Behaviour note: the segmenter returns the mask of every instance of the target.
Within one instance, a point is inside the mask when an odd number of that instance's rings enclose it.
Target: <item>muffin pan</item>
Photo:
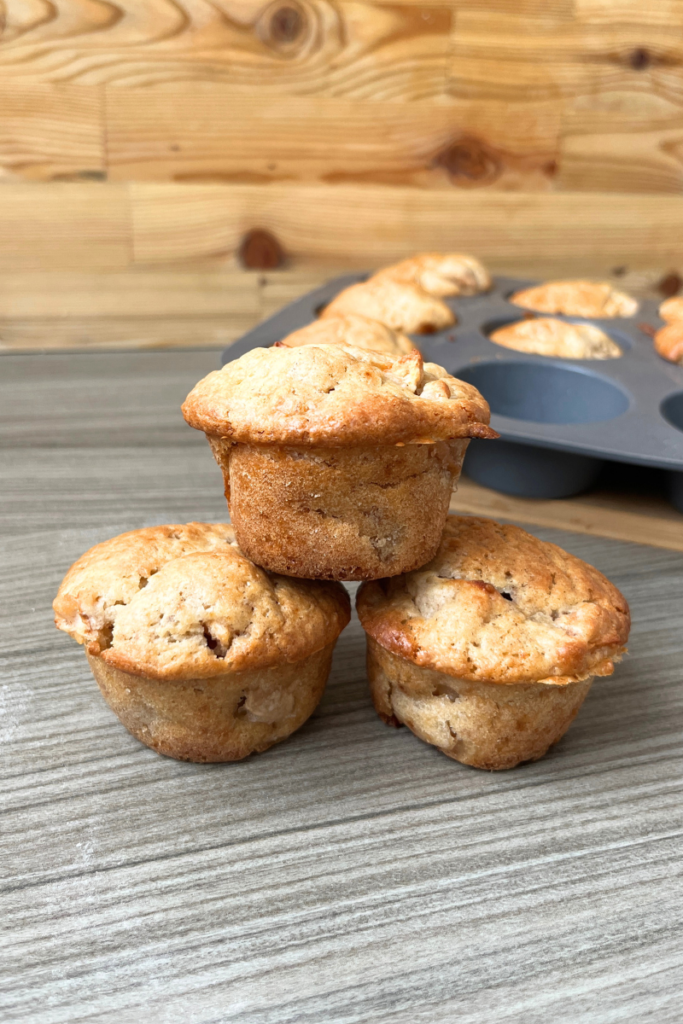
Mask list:
[[[622,357],[605,360],[563,359],[517,352],[492,343],[487,335],[498,327],[525,318],[525,311],[507,301],[513,292],[532,285],[535,281],[498,277],[490,293],[444,300],[455,310],[459,322],[454,327],[429,335],[412,336],[427,360],[440,364],[450,373],[475,385],[491,404],[491,425],[501,434],[501,442],[472,441],[466,460],[466,475],[482,484],[513,495],[543,498],[566,497],[584,490],[595,480],[605,460],[656,467],[670,471],[672,502],[683,511],[683,367],[668,363],[655,353],[651,337],[640,326],[660,327],[656,301],[641,301],[639,311],[631,318],[598,319],[558,317],[566,321],[596,323],[622,348]],[[368,276],[357,274],[340,277],[290,304],[246,334],[223,352],[222,363],[237,358],[253,347],[268,346],[310,322],[340,290]]]

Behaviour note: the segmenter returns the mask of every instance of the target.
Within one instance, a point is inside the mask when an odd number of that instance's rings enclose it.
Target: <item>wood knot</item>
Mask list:
[[[270,6],[263,16],[261,34],[265,42],[274,49],[286,53],[298,48],[307,35],[308,18],[305,9],[294,0],[286,3],[276,3]]]
[[[272,270],[281,266],[284,261],[284,253],[280,244],[273,234],[263,229],[253,229],[246,234],[242,240],[238,253],[239,260],[246,269],[257,270]]]
[[[500,158],[492,149],[473,136],[463,136],[443,150],[436,158],[436,165],[443,167],[454,181],[463,186],[481,186],[494,181],[500,176],[502,169]]]
[[[662,277],[656,286],[657,291],[665,298],[669,298],[678,294],[683,284],[683,281],[677,272],[670,272]]]
[[[630,52],[628,56],[628,64],[635,70],[643,70],[650,66],[652,59],[651,55],[647,49],[643,47],[637,47]]]

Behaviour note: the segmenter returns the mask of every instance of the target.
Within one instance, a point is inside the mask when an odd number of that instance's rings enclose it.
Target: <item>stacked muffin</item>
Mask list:
[[[491,286],[486,270],[470,256],[427,254],[391,267],[339,294],[316,322],[269,349],[254,349],[198,382],[182,406],[187,423],[205,433],[223,475],[232,525],[191,524],[132,531],[89,550],[69,571],[55,600],[56,624],[82,643],[103,696],[129,730],[146,744],[169,756],[196,761],[233,761],[285,739],[311,715],[323,692],[336,639],[349,621],[349,599],[340,581],[361,580],[357,609],[368,638],[368,673],[374,706],[387,724],[404,725],[457,761],[484,768],[505,768],[541,756],[568,728],[596,676],[610,675],[628,637],[628,607],[618,591],[592,567],[520,530],[486,520],[448,516],[449,502],[471,437],[493,439],[487,404],[476,389],[424,360],[407,335],[438,329],[456,320],[443,296],[475,293]]]

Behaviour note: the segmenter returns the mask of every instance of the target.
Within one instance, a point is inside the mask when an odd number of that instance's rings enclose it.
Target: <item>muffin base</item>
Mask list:
[[[592,678],[562,686],[535,683],[523,684],[506,684],[471,682],[421,667],[388,651],[368,636],[367,668],[373,702],[378,715],[388,724],[396,726],[405,725],[419,738],[436,747],[449,757],[467,765],[488,770],[509,769],[523,762],[538,760],[563,736],[578,712],[591,686]]]
[[[448,512],[451,494],[460,474],[468,440],[411,445],[328,448],[234,444],[215,438],[208,438],[223,473],[232,522],[240,549],[259,566],[282,574],[311,579],[366,580],[392,576],[415,569],[429,561],[437,551]]]
[[[132,735],[157,752],[176,759],[201,763],[236,761],[265,750],[289,737],[309,718],[321,699],[329,673],[334,642],[304,659],[294,663],[286,663],[266,669],[226,673],[217,677],[169,681],[134,675],[109,666],[99,657],[88,655],[88,661],[105,701]]]

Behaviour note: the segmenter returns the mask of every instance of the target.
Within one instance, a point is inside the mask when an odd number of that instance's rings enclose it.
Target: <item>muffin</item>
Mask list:
[[[662,319],[668,323],[676,322],[683,320],[683,297],[677,296],[668,299],[661,303],[659,310],[659,314]]]
[[[618,345],[603,331],[594,325],[570,323],[549,317],[542,317],[535,319],[528,319],[508,324],[490,333],[490,340],[497,344],[516,351],[569,359],[607,359],[620,357],[622,352]]]
[[[683,320],[672,320],[654,334],[654,346],[657,353],[666,360],[673,363],[683,364]]]
[[[397,358],[413,351],[416,347],[407,336],[390,328],[378,321],[355,315],[348,315],[317,320],[283,338],[278,344],[293,348],[303,345],[324,344],[348,345],[369,351],[375,351]]]
[[[663,302],[659,308],[659,316],[666,321],[665,326],[659,329],[654,336],[654,347],[658,354],[663,358],[673,363],[683,364],[683,297],[673,297]]]
[[[510,302],[523,308],[545,313],[602,318],[627,317],[634,316],[638,309],[637,301],[624,292],[617,290],[609,282],[594,282],[586,280],[565,280],[547,282],[543,284],[516,292],[510,298]]]
[[[469,438],[498,436],[488,427],[489,407],[475,387],[453,378],[436,364],[424,364],[418,351],[397,359],[346,346],[312,346],[254,349],[200,381],[182,406],[188,424],[205,432],[224,477],[227,500],[238,543],[248,557],[269,570],[300,577],[357,580],[391,576],[426,563],[437,550],[453,487],[458,479]]]
[[[373,276],[372,280],[388,278],[398,282],[414,284],[430,295],[440,297],[463,295],[469,296],[490,290],[492,283],[489,273],[480,261],[469,255],[450,253],[423,253],[382,269]]]
[[[452,326],[457,321],[452,311],[441,299],[431,295],[412,284],[386,278],[371,278],[364,282],[352,285],[340,292],[321,313],[322,319],[352,314],[379,321],[394,331],[412,334],[429,334]]]
[[[231,526],[191,523],[138,529],[90,548],[69,570],[53,603],[56,625],[84,646],[92,672],[108,705],[136,738],[156,751],[178,759],[199,762],[234,761],[266,749],[288,737],[308,719],[322,696],[336,639],[350,619],[349,600],[341,584],[299,581],[267,573],[250,562],[238,549]]]
[[[363,584],[357,598],[358,615],[368,638],[368,673],[374,706],[385,723],[407,726],[420,738],[463,764],[486,769],[502,769],[542,757],[568,728],[589,691],[593,677],[610,675],[624,651],[630,624],[628,605],[617,589],[597,570],[553,544],[542,542],[518,527],[501,525],[487,519],[449,516],[439,551],[429,565],[401,577]]]

